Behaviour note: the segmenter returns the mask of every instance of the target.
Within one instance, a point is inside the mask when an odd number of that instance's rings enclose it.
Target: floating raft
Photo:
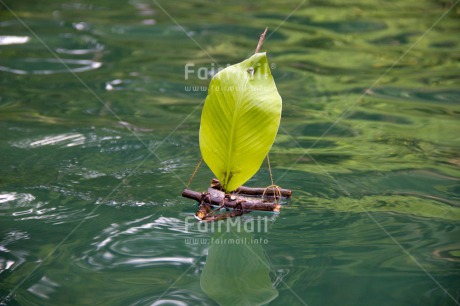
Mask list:
[[[239,216],[254,210],[261,211],[270,211],[279,212],[281,207],[278,201],[281,198],[290,198],[292,195],[292,191],[288,189],[283,189],[276,186],[272,186],[265,188],[254,188],[242,186],[237,189],[230,194],[226,194],[222,191],[222,187],[218,179],[213,179],[207,192],[198,192],[186,188],[182,193],[183,197],[189,198],[200,202],[200,207],[195,216],[200,220],[213,221]],[[226,214],[216,215],[214,213],[222,208],[234,210]],[[215,205],[217,209],[212,209]]]

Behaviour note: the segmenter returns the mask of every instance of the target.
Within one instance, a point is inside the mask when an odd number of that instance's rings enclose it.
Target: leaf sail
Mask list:
[[[199,137],[201,154],[205,162],[220,181],[225,191],[233,191],[252,177],[259,169],[265,157],[268,153],[274,141],[280,124],[282,101],[272,77],[265,53],[257,53],[240,63],[230,66],[217,73],[211,81],[202,114]]]

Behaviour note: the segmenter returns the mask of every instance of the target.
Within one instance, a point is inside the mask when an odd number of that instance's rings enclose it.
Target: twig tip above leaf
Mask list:
[[[267,34],[268,27],[266,27],[264,31],[261,35],[257,46],[255,52],[256,53],[258,53],[260,49],[261,45],[262,45],[265,38],[266,32]]]

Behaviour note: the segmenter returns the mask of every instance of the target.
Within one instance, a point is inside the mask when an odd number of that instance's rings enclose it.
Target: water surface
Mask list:
[[[0,10],[0,296],[1,305],[210,305],[238,303],[281,305],[458,305],[460,298],[460,227],[460,149],[459,6],[452,1],[350,1],[271,1],[248,3],[241,1],[62,1],[5,1]],[[267,222],[267,228],[248,233],[239,232],[213,233],[192,220],[197,204],[179,196],[200,158],[198,135],[200,116],[207,85],[215,69],[242,61],[254,51],[260,34],[267,25],[270,30],[262,49],[268,53],[274,78],[283,100],[283,121],[270,157],[276,184],[292,189],[295,197],[285,203],[280,214],[252,213],[240,219],[247,223]],[[213,175],[206,166],[201,166],[190,187],[204,192]],[[271,183],[266,163],[248,185],[265,187]],[[220,237],[246,239],[244,244],[209,246],[206,242]],[[196,71],[185,77],[185,64],[189,64]]]

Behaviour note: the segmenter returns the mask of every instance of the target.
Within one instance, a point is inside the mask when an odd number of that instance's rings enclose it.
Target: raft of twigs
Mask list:
[[[292,191],[288,189],[284,189],[274,185],[264,188],[254,188],[242,186],[227,195],[223,190],[219,180],[213,179],[207,192],[198,192],[185,188],[181,196],[195,200],[199,202],[199,208],[195,215],[199,220],[206,221],[216,221],[234,217],[240,216],[251,211],[268,211],[279,212],[281,207],[279,203],[280,199],[285,198],[290,198],[292,195]],[[226,213],[218,213],[224,208]]]

